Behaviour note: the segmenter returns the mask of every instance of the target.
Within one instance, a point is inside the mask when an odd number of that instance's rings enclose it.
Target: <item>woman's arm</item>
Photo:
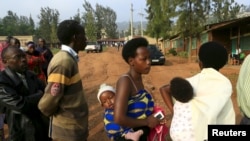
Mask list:
[[[164,101],[167,106],[172,114],[173,114],[173,103],[172,96],[170,92],[170,85],[165,85],[161,87],[160,88],[159,90]]]
[[[154,127],[160,123],[161,122],[152,115],[144,119],[135,119],[127,116],[128,104],[128,100],[132,89],[131,86],[131,82],[128,77],[121,77],[118,81],[116,87],[116,92],[114,114],[114,119],[116,123],[122,126],[130,127],[133,128],[137,127],[146,126],[153,128]]]

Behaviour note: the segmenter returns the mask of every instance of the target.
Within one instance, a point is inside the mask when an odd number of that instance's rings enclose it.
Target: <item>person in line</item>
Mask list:
[[[0,71],[4,70],[5,68],[4,63],[2,61],[1,54],[3,49],[9,46],[10,42],[10,40],[14,37],[10,36],[7,36],[5,41],[0,43]],[[0,141],[2,140],[3,141],[4,139],[5,134],[4,133],[4,122],[5,114],[0,112]]]
[[[16,38],[14,38],[14,37],[10,39],[10,46],[14,46],[18,48],[20,48],[21,44],[20,46],[20,40]]]
[[[20,40],[16,38],[15,39],[14,37],[10,39],[10,45],[13,46],[14,46],[21,49],[21,50],[26,51],[26,48],[22,46],[21,45]]]
[[[232,102],[231,98],[232,92],[232,85],[229,79],[218,71],[226,64],[228,60],[228,56],[227,51],[222,45],[218,43],[213,41],[209,41],[201,45],[198,53],[199,61],[199,65],[201,72],[187,79],[192,86],[194,91],[194,95],[193,99],[186,103],[184,103],[187,112],[185,117],[189,117],[186,125],[190,125],[194,130],[193,131],[194,138],[196,141],[207,140],[208,125],[213,124],[235,124],[235,113]],[[165,91],[165,94],[162,95],[164,101],[171,112],[173,112],[173,101],[167,86],[164,86],[161,91]],[[171,126],[172,134],[174,134],[173,131],[176,131],[175,135],[183,133],[179,132],[177,126]],[[184,114],[183,117],[178,118],[184,118]]]
[[[240,65],[240,55],[242,52],[241,53],[241,48],[236,47],[238,48],[235,49],[235,53],[233,55],[233,65]]]
[[[243,62],[243,63],[240,69],[237,82],[236,84],[237,98],[237,102],[242,115],[243,116],[240,122],[241,125],[250,125],[250,104],[249,106],[250,100],[250,88],[249,90],[250,76],[249,72],[250,70],[250,55],[247,55],[247,56]]]
[[[5,113],[9,132],[9,141],[49,141],[48,134],[49,119],[42,114],[37,107],[39,101],[43,94],[45,86],[37,77],[34,73],[28,70],[28,66],[26,56],[24,52],[20,49],[16,47],[10,46],[4,49],[1,54],[2,60],[5,65],[5,69],[0,73],[0,100],[1,112]]]
[[[60,50],[52,59],[49,64],[48,71],[48,76],[47,85],[45,89],[45,92],[38,105],[38,106],[42,113],[50,118],[52,123],[50,129],[51,133],[50,135],[54,141],[87,141],[88,135],[88,118],[89,112],[87,102],[85,98],[82,82],[79,72],[78,65],[78,54],[77,54],[79,50],[84,50],[86,46],[86,39],[84,27],[80,25],[77,21],[73,20],[63,20],[59,25],[57,31],[57,36],[62,45]]]
[[[1,54],[2,50],[10,45],[10,42],[12,38],[15,38],[11,36],[7,36],[5,41],[0,43],[0,55],[1,57]],[[3,63],[2,62],[2,58],[0,57],[0,71],[4,70],[4,68],[5,68]]]
[[[150,72],[151,64],[150,57],[150,53],[147,48],[148,42],[144,37],[138,37],[140,38],[135,38],[128,41],[125,45],[122,50],[122,56],[125,61],[129,66],[128,72],[122,75],[118,80],[116,86],[116,97],[114,107],[114,121],[119,125],[132,128],[136,131],[141,129],[145,132],[140,137],[139,141],[146,141],[149,134],[150,128],[153,128],[159,124],[160,124],[161,120],[154,117],[153,113],[154,103],[153,96],[145,90],[142,78],[142,74],[147,74]]]
[[[160,90],[161,95],[163,98],[168,94],[172,96],[174,98],[175,102],[173,109],[170,110],[173,115],[172,122],[171,120],[170,133],[171,139],[174,141],[180,140],[191,141],[195,141],[193,132],[194,130],[192,126],[187,124],[191,118],[190,116],[189,118],[186,113],[190,113],[188,115],[191,115],[190,110],[186,108],[186,103],[193,99],[194,95],[193,89],[190,83],[185,79],[181,77],[173,77],[175,78],[171,79],[170,84],[162,86],[159,90]]]
[[[53,54],[51,50],[46,46],[46,42],[45,39],[41,38],[39,38],[38,41],[38,45],[35,49],[40,52],[43,56],[45,60],[45,63],[42,64],[42,70],[45,75],[46,79],[46,81],[48,77],[47,72],[48,65],[51,60],[53,56]]]
[[[28,66],[29,70],[33,71],[41,81],[43,81],[46,85],[46,78],[44,72],[42,70],[42,66],[45,62],[44,56],[39,52],[36,50],[35,49],[35,43],[33,41],[29,41],[27,44],[27,48],[26,55],[28,63]]]
[[[1,106],[0,109],[0,141],[4,141],[5,139],[4,126],[4,120],[5,116],[4,112],[3,114],[4,110],[3,106],[0,105]]]
[[[97,96],[97,98],[102,107],[105,109],[104,116],[104,126],[107,136],[112,140],[116,139],[116,141],[129,140],[138,141],[139,137],[143,134],[143,130],[139,130],[134,132],[132,128],[124,127],[121,126],[115,123],[114,120],[113,113],[114,115],[114,107],[115,93],[115,89],[111,86],[104,83],[102,85],[101,83]]]

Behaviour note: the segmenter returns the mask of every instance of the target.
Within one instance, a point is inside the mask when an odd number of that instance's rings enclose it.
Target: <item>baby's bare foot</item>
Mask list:
[[[143,133],[143,131],[141,130],[140,130],[133,132],[129,132],[125,135],[125,139],[129,139],[134,141],[138,141],[140,137]]]

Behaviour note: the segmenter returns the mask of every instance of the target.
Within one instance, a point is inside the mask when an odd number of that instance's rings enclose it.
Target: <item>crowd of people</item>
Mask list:
[[[122,49],[121,56],[128,65],[128,71],[120,76],[117,81],[115,87],[110,85],[102,84],[97,94],[97,98],[103,108],[105,109],[103,114],[104,128],[110,140],[119,141],[133,140],[134,141],[155,141],[161,139],[166,140],[166,136],[170,135],[172,141],[202,141],[208,139],[208,124],[226,124],[235,125],[235,113],[231,99],[232,91],[232,85],[229,79],[220,73],[220,69],[224,67],[228,60],[228,56],[227,51],[224,46],[216,42],[207,42],[201,45],[198,52],[200,72],[189,78],[183,78],[176,76],[159,89],[163,100],[173,115],[170,126],[170,133],[165,125],[164,111],[159,110],[155,112],[156,106],[153,96],[144,87],[142,75],[146,75],[150,72],[151,66],[150,52],[147,48],[148,42],[143,36],[129,40]],[[78,67],[78,52],[86,47],[86,37],[84,27],[74,20],[64,20],[59,25],[57,31],[57,36],[61,44],[61,50],[54,55],[47,46],[44,38],[39,38],[37,44],[31,41],[26,44],[26,48],[21,48],[19,40],[13,37],[7,37],[6,42],[0,44],[1,57],[0,64],[1,69],[0,76],[0,141],[4,141],[4,135],[3,126],[5,122],[8,126],[9,132],[8,141],[87,141],[89,133],[89,111]],[[237,98],[240,109],[244,115],[240,124],[250,124],[249,90],[248,83],[250,77],[249,73],[250,59],[248,55],[242,64],[237,85]],[[153,129],[158,129],[152,136]],[[155,138],[158,134],[162,135]]]
[[[1,53],[3,49],[9,46],[13,46],[18,48],[25,52],[28,62],[29,70],[33,71],[42,81],[46,82],[47,78],[47,68],[49,63],[53,56],[53,54],[49,47],[46,46],[46,43],[44,39],[43,38],[39,38],[38,43],[32,42],[34,41],[27,41],[29,42],[25,43],[25,46],[21,46],[20,40],[19,39],[12,36],[7,36],[5,42],[0,43],[0,53]],[[5,68],[3,63],[4,62],[0,61],[0,69],[2,70]]]

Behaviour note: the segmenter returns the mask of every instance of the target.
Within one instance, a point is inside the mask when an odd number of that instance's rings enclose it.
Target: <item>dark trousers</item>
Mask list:
[[[47,68],[42,68],[43,73],[45,74],[46,80],[46,82],[48,77],[47,72]]]
[[[240,125],[250,125],[250,118],[248,118],[245,114],[241,120]]]
[[[1,129],[0,130],[0,141],[4,141],[5,137],[4,136],[4,128],[3,128]]]

